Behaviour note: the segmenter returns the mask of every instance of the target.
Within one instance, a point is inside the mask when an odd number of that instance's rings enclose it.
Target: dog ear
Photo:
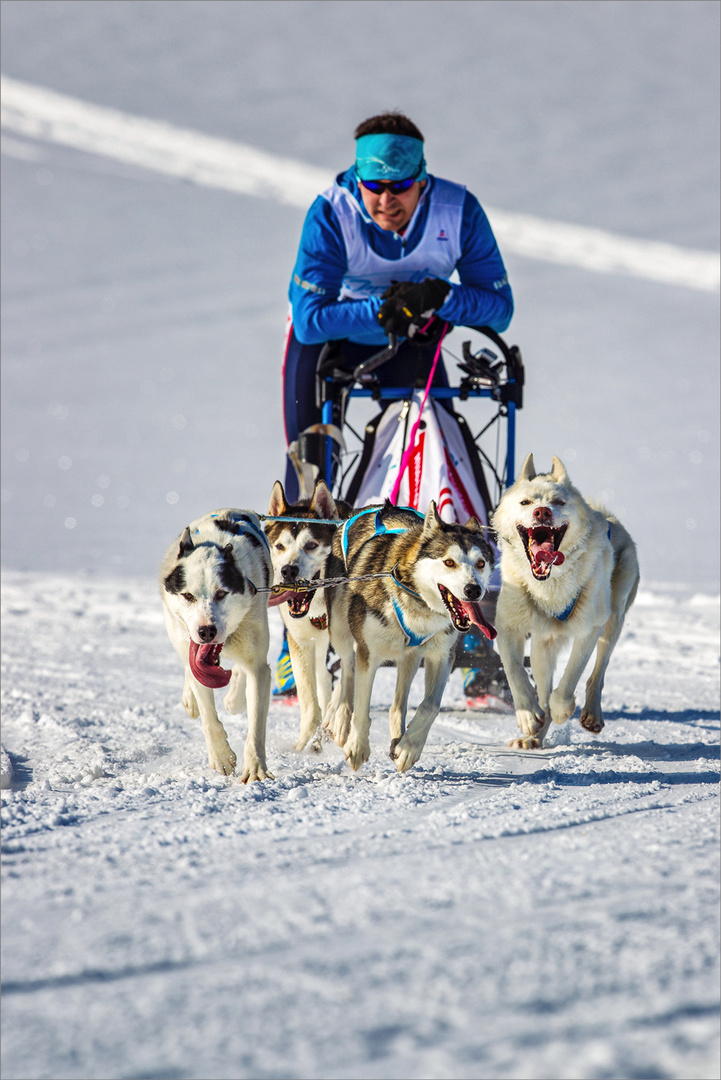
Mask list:
[[[189,526],[186,527],[180,538],[178,554],[177,558],[182,558],[190,554],[194,549],[194,547],[191,536]]]
[[[336,519],[339,517],[336,505],[332,495],[324,480],[317,480],[311,502],[310,509],[312,512],[317,513],[320,518],[327,519]]]
[[[568,476],[566,468],[560,459],[554,456],[552,459],[553,466],[552,473],[552,479],[556,482],[562,484],[568,482]]]
[[[281,481],[276,481],[273,487],[269,507],[268,514],[272,516],[280,516],[285,513],[287,506],[285,494]]]
[[[433,531],[439,526],[443,524],[442,520],[438,514],[438,513],[435,501],[431,500],[425,516],[423,528],[423,533],[429,533]]]
[[[524,462],[518,479],[531,480],[537,476],[534,464],[533,454],[529,453]]]
[[[468,520],[465,526],[467,530],[475,532],[482,532],[483,528],[481,524],[475,516],[471,516]]]

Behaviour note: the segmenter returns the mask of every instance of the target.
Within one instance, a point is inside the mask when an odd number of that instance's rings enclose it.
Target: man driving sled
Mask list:
[[[391,332],[402,340],[396,355],[375,372],[382,386],[410,385],[429,376],[440,331],[444,324],[485,325],[503,333],[513,314],[513,299],[505,268],[489,222],[477,199],[462,186],[427,174],[422,133],[410,119],[397,111],[369,118],[356,128],[356,162],[314,201],[306,217],[289,291],[292,313],[288,329],[283,369],[285,426],[288,445],[304,430],[322,419],[315,398],[315,373],[319,355],[326,342],[338,342],[343,361],[351,368],[379,351]],[[298,497],[298,478],[289,458],[284,489],[289,503]],[[433,385],[449,385],[445,369],[439,361]],[[455,270],[460,283],[448,282]]]

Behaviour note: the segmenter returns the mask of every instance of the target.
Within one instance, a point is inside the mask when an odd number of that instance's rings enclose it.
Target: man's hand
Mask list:
[[[435,278],[427,278],[422,282],[393,282],[382,296],[383,303],[378,313],[378,318],[386,334],[394,334],[400,337],[414,338],[443,304],[451,289],[450,284],[443,279]],[[419,336],[418,340],[427,343],[425,334]]]

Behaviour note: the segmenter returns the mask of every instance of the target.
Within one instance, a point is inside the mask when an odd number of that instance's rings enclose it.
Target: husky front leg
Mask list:
[[[354,683],[354,702],[349,734],[343,748],[346,759],[355,772],[370,758],[370,706],[373,683],[380,660],[370,656],[357,655],[356,660],[356,667]]]
[[[419,706],[407,730],[398,743],[392,756],[399,772],[404,772],[411,768],[419,758],[423,749],[431,727],[440,710],[442,697],[451,669],[451,657],[450,652],[442,657],[425,655],[425,686],[426,696]]]
[[[248,731],[244,751],[244,760],[241,781],[246,782],[274,778],[267,768],[266,759],[266,730],[271,684],[271,672],[267,663],[261,662],[254,667],[246,666],[246,693],[248,724]]]
[[[333,692],[325,715],[324,726],[339,747],[343,748],[349,736],[353,707],[355,666],[355,644],[343,612],[339,612],[334,618],[332,626],[331,643],[341,660],[340,679]]]
[[[311,750],[320,751],[321,747],[319,735],[322,716],[316,690],[316,675],[315,644],[312,639],[299,642],[289,633],[288,642],[292,665],[297,687],[301,718],[299,738],[295,746],[296,751],[302,751],[312,739]]]
[[[389,724],[391,740],[389,753],[392,760],[395,760],[395,751],[398,744],[405,731],[405,721],[407,710],[408,698],[412,682],[418,670],[421,658],[418,648],[408,648],[402,660],[398,663],[397,672],[397,679],[394,697],[389,713]]]
[[[327,665],[329,642],[327,634],[322,634],[315,639],[315,658],[316,692],[321,715],[325,715],[332,695],[332,677]]]
[[[550,700],[550,709],[552,717],[555,723],[562,724],[572,716],[575,709],[575,691],[579,680],[592,655],[597,643],[599,635],[599,628],[595,627],[588,633],[574,640],[570,656],[565,670],[558,685],[551,695]]]
[[[547,637],[535,632],[531,641],[531,668],[536,686],[536,695],[544,720],[533,734],[526,733],[522,739],[514,740],[513,744],[516,748],[535,749],[542,747],[544,739],[550,726],[552,717],[549,705],[551,695],[553,679],[560,642],[557,637]]]
[[[210,767],[225,775],[232,775],[236,764],[236,756],[229,744],[225,730],[217,715],[213,689],[205,686],[196,680],[188,670],[186,677],[186,686],[192,685],[193,695],[198,708],[207,749]]]
[[[240,665],[234,664],[232,671],[231,680],[226,694],[223,700],[224,707],[228,713],[235,715],[243,712],[246,708],[246,698],[245,694],[246,678],[245,673]]]
[[[499,626],[497,642],[499,652],[512,694],[518,724],[523,734],[522,738],[511,741],[510,746],[518,748],[535,748],[538,744],[535,740],[536,734],[545,724],[545,716],[524,667],[525,632],[509,631]]]
[[[581,725],[587,730],[595,734],[599,733],[604,726],[601,704],[601,698],[606,670],[612,653],[618,641],[624,624],[625,616],[635,597],[638,584],[638,566],[635,556],[635,552],[632,548],[617,566],[612,583],[612,612],[598,639],[595,665],[586,685],[585,703],[580,718]]]

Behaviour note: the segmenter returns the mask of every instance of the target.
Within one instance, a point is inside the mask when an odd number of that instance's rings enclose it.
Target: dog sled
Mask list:
[[[321,410],[322,422],[301,433],[288,451],[297,472],[302,495],[310,495],[317,480],[324,479],[334,496],[359,509],[386,500],[424,512],[433,498],[443,521],[464,523],[473,516],[488,528],[493,510],[515,478],[516,413],[523,407],[524,367],[520,350],[488,327],[468,327],[481,341],[464,340],[458,357],[444,340],[435,356],[443,355],[447,371],[449,360],[456,362],[459,373],[457,385],[432,385],[433,372],[410,385],[384,386],[377,373],[398,352],[398,341],[390,335],[387,347],[354,366],[348,364],[342,341],[326,343],[319,356],[316,373],[316,404]],[[454,665],[465,669],[464,689],[470,706],[480,708],[510,701],[499,657],[474,628],[459,640]],[[378,413],[367,421],[362,436],[351,423],[351,402],[361,399],[378,404]],[[479,401],[490,406],[476,435],[463,414],[456,410],[456,403]],[[487,618],[492,622],[501,581],[497,569],[483,605]]]

